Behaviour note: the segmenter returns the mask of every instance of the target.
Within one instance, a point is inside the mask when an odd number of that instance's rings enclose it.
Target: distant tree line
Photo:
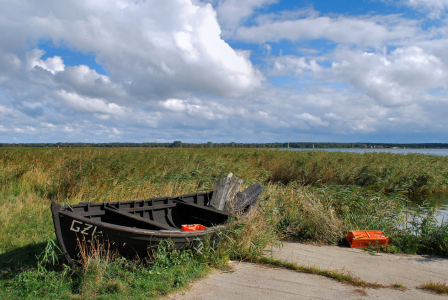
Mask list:
[[[127,147],[128,148],[289,148],[313,148],[317,149],[340,148],[424,148],[448,148],[448,143],[409,143],[405,144],[401,143],[317,143],[307,142],[273,143],[237,143],[233,142],[229,143],[214,143],[210,142],[204,143],[184,143],[180,141],[175,141],[172,143],[91,143],[0,143],[0,147],[27,148],[40,148],[44,147],[53,148],[77,148],[86,147],[109,148]]]

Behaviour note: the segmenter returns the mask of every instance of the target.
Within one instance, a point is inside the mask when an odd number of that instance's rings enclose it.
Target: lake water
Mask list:
[[[411,199],[411,210],[413,205],[421,205],[426,202],[429,206],[434,206],[437,210],[439,212],[437,218],[439,222],[445,221],[443,222],[448,222],[448,193],[442,193],[440,194],[434,194],[426,196],[417,196]]]
[[[346,148],[336,149],[314,148],[316,149],[308,148],[290,148],[286,149],[282,149],[280,150],[293,151],[317,151],[340,152],[344,152],[365,153],[369,153],[373,152],[378,153],[386,153],[405,154],[409,154],[413,153],[433,155],[444,156],[448,156],[448,149],[403,149],[401,148],[397,149],[385,148],[387,149],[373,148]]]
[[[380,153],[410,154],[412,153],[432,155],[443,156],[448,156],[448,149],[393,149],[363,148],[359,149],[355,148],[329,149],[317,149],[319,148],[311,149],[308,148],[304,149],[298,149],[291,148],[287,149],[281,149],[288,151],[316,151],[343,152],[366,153],[372,153],[370,152]],[[411,206],[420,205],[426,202],[429,206],[433,206],[439,211],[438,218],[439,222],[443,221],[448,221],[448,193],[444,193],[440,194],[435,194],[427,196],[418,196],[411,199]]]

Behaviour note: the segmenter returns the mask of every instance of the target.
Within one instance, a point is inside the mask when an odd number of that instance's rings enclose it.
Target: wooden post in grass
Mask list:
[[[211,200],[209,206],[222,211],[225,207],[227,202],[231,201],[239,191],[243,179],[241,179],[231,173],[225,178],[219,180],[216,186]]]
[[[250,186],[242,192],[238,192],[243,180],[231,173],[226,178],[218,180],[211,200],[208,205],[218,210],[225,211],[232,213],[238,212],[240,211],[246,214],[255,206],[258,197],[264,190],[260,184],[256,183]]]
[[[233,212],[239,211],[247,207],[247,213],[250,211],[255,204],[257,200],[257,198],[264,190],[264,189],[260,184],[256,183],[250,186],[242,192],[237,193],[236,197],[234,198],[232,207],[229,207],[226,211]]]
[[[231,177],[231,181],[229,191],[224,205],[223,210],[229,212],[233,212],[230,208],[234,206],[235,200],[236,195],[238,194],[243,180],[238,177],[234,175]]]
[[[242,183],[243,181],[242,179],[231,173],[228,175],[232,178],[231,179],[229,190],[225,203],[225,205],[233,200],[239,191]],[[223,209],[225,207],[224,205]]]

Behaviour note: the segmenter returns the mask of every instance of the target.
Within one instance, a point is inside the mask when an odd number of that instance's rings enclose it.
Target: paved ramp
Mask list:
[[[448,283],[448,259],[429,256],[415,256],[384,254],[375,256],[357,249],[343,248],[332,246],[317,246],[294,243],[284,243],[284,247],[279,250],[266,250],[265,255],[303,265],[317,266],[323,269],[335,269],[347,272],[366,281],[378,283],[386,285],[400,283],[409,288],[404,291],[386,288],[374,289],[363,289],[340,283],[334,280],[320,276],[282,269],[265,267],[257,264],[232,262],[233,272],[214,271],[210,276],[191,285],[189,290],[171,295],[167,299],[205,299],[209,300],[220,299],[254,299],[258,300],[271,299],[433,299],[448,299],[448,297],[432,294],[415,288],[419,285],[431,281]]]
[[[366,281],[386,285],[399,283],[409,287],[415,287],[430,281],[448,283],[448,259],[446,258],[428,255],[410,255],[379,253],[372,255],[367,252],[360,249],[344,247],[330,246],[318,246],[285,242],[282,249],[265,250],[265,255],[274,257],[278,259],[297,263],[298,265],[311,266],[315,266],[324,269],[333,269],[343,271],[349,273]]]

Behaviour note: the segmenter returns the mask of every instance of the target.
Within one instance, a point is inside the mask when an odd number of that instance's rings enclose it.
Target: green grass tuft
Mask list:
[[[401,284],[385,285],[374,283],[367,282],[351,275],[346,273],[339,272],[332,270],[323,270],[319,268],[315,267],[306,266],[302,266],[295,263],[276,259],[268,257],[258,256],[260,257],[252,257],[245,259],[248,261],[265,265],[270,266],[283,268],[300,272],[322,276],[333,279],[339,282],[357,287],[363,288],[371,288],[375,289],[384,288],[389,288],[403,290],[407,289]]]
[[[440,283],[428,282],[428,283],[420,285],[418,288],[440,294],[448,295],[448,286],[444,283]]]

